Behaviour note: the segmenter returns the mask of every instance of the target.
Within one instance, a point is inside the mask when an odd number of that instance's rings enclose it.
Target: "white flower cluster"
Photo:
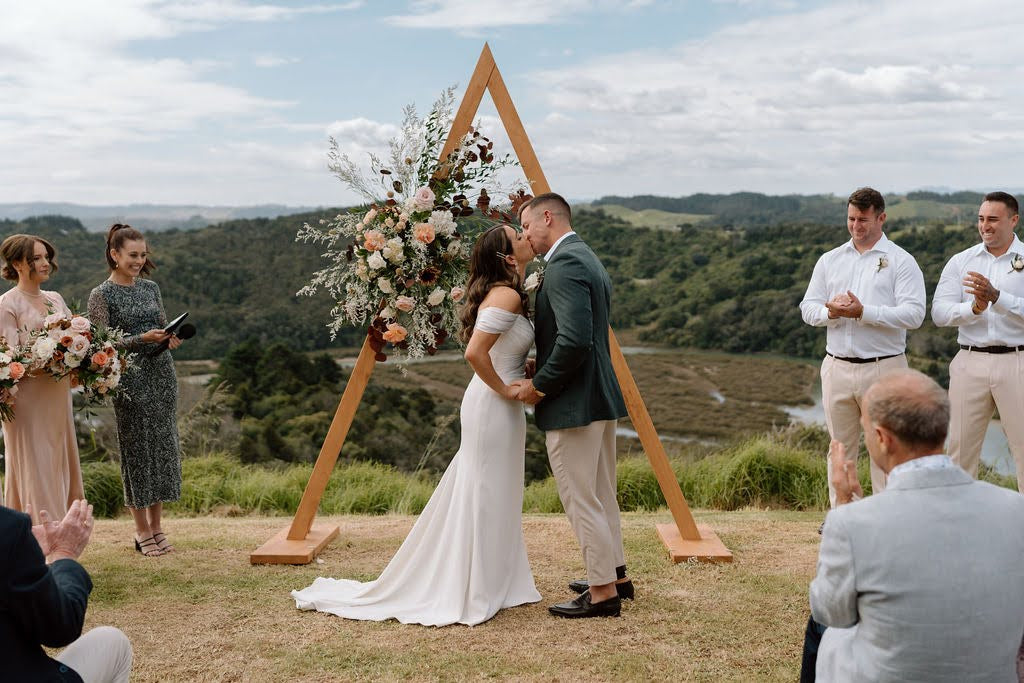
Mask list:
[[[321,288],[327,289],[336,302],[329,325],[333,335],[345,325],[369,325],[368,333],[376,351],[391,344],[389,353],[402,360],[430,353],[459,330],[458,305],[464,295],[471,246],[457,219],[474,213],[468,199],[484,190],[493,193],[500,191],[487,185],[498,169],[515,163],[509,156],[495,161],[488,141],[477,132],[466,136],[456,150],[439,165],[436,161],[451,121],[452,92],[444,94],[425,121],[417,118],[413,109],[407,108],[402,138],[391,142],[390,169],[371,156],[371,165],[381,184],[382,193],[371,194],[371,183],[364,178],[348,157],[332,150],[332,171],[350,187],[370,199],[369,209],[356,210],[319,223],[323,228],[305,224],[296,239],[326,244],[329,266],[315,273],[310,283],[298,293],[310,295]],[[472,225],[479,229],[484,222],[478,220]],[[413,149],[418,156],[405,156]]]

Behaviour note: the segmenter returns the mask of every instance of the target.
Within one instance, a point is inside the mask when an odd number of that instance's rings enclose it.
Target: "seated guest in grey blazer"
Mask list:
[[[132,649],[127,637],[114,627],[98,627],[81,636],[88,596],[92,586],[89,576],[77,560],[88,542],[93,526],[92,508],[84,499],[74,501],[62,522],[49,521],[45,511],[38,511],[43,524],[32,527],[28,515],[0,506],[0,650],[0,681],[72,681],[121,683],[129,680],[132,662]],[[52,647],[68,646],[54,658],[48,657],[41,645]]]
[[[833,482],[839,486],[838,506],[828,513],[823,531],[816,576],[809,589],[813,619],[828,627],[821,640],[816,667],[818,681],[1002,681],[1017,682],[1017,655],[1024,633],[1024,495],[973,479],[942,453],[948,427],[950,407],[945,391],[924,374],[904,369],[882,377],[865,393],[862,423],[870,456],[889,476],[885,492],[860,500],[855,468],[846,468],[842,445],[833,441]]]

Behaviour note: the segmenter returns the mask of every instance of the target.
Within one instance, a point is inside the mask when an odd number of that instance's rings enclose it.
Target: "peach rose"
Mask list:
[[[414,228],[414,235],[417,240],[425,244],[429,244],[433,242],[435,238],[435,232],[433,226],[428,223],[417,223]]]
[[[364,233],[364,247],[369,251],[378,251],[386,245],[386,241],[385,237],[381,231],[375,229],[373,230],[369,230]]]
[[[108,362],[108,358],[107,354],[101,351],[102,352],[97,352],[92,355],[91,360],[92,363],[97,366],[102,367]]]
[[[20,379],[25,373],[25,368],[23,364],[16,361],[9,364],[10,374],[11,378],[16,381]]]
[[[407,296],[398,296],[395,305],[399,310],[406,312],[411,312],[415,308],[416,302],[414,298]]]
[[[387,331],[382,335],[384,340],[390,343],[395,344],[399,343],[407,337],[407,332],[406,328],[396,323],[389,323],[387,326]]]

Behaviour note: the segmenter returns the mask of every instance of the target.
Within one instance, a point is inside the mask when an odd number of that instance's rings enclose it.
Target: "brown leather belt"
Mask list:
[[[841,357],[835,355],[828,352],[825,354],[832,357],[836,360],[857,364],[872,363],[900,356],[904,354],[896,354],[872,358]]]
[[[963,350],[994,354],[1003,354],[1012,353],[1020,351],[1024,351],[1024,346],[989,346],[985,347],[965,345],[961,344],[960,347]]]

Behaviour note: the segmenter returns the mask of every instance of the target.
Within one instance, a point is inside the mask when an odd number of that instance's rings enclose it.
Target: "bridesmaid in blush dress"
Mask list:
[[[14,407],[15,419],[3,423],[4,449],[6,469],[5,498],[7,506],[24,512],[29,504],[36,523],[39,510],[46,510],[52,519],[62,519],[73,501],[84,497],[78,450],[72,413],[70,378],[66,377],[59,381],[40,370],[23,377],[19,383]],[[51,313],[71,314],[60,294],[41,290],[41,286],[57,268],[54,246],[40,237],[18,234],[6,238],[0,246],[3,278],[15,282],[14,286],[0,297],[0,333],[10,346],[29,344],[29,332],[42,329],[44,318]]]

